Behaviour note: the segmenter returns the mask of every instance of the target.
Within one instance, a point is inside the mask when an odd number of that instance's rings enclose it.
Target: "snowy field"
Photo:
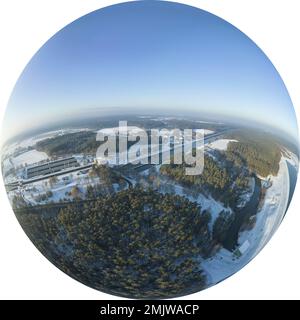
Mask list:
[[[267,190],[265,199],[264,204],[257,216],[257,220],[255,226],[252,230],[248,231],[244,231],[240,236],[240,243],[244,242],[247,239],[256,244],[256,249],[252,257],[254,257],[267,243],[280,225],[281,222],[285,214],[288,203],[289,193],[289,185],[290,187],[289,174],[287,164],[287,159],[283,157],[280,163],[280,169],[278,174],[276,177],[272,177],[272,186]]]
[[[207,197],[202,194],[197,193],[196,195],[191,194],[188,189],[185,188],[173,182],[168,182],[166,183],[164,182],[159,190],[162,193],[168,193],[168,186],[171,186],[172,189],[177,195],[186,197],[188,199],[192,202],[197,202],[201,207],[201,211],[206,210],[210,212],[211,216],[211,220],[209,224],[210,229],[212,230],[212,227],[215,221],[221,212],[224,211],[228,214],[231,214],[232,212],[231,208],[226,208],[221,202],[217,201],[211,197]]]
[[[33,205],[42,204],[48,203],[52,201],[54,202],[58,202],[65,199],[71,201],[72,197],[68,195],[74,187],[78,188],[80,192],[80,196],[83,197],[86,192],[88,185],[94,186],[97,184],[102,183],[98,177],[90,178],[87,173],[78,175],[77,173],[68,173],[57,177],[58,181],[51,185],[49,182],[49,179],[38,181],[27,185],[22,191],[23,198],[29,203]],[[37,204],[35,199],[40,195],[44,194],[48,191],[52,191],[52,196],[45,201],[40,201]]]
[[[135,134],[137,135],[143,131],[143,132],[145,131],[141,128],[134,126],[119,126],[121,127],[104,128],[98,131],[101,132],[105,135],[109,135],[107,136],[113,135],[111,136],[118,135],[127,135],[129,133],[133,135]]]
[[[35,150],[30,150],[30,151],[23,153],[16,157],[12,159],[13,164],[16,168],[22,165],[29,164],[37,163],[37,162],[48,159],[48,155],[44,152],[42,152]]]
[[[207,129],[202,129],[205,136],[206,135],[213,134],[215,131]]]
[[[212,142],[207,145],[209,147],[213,149],[223,150],[227,150],[228,143],[231,142],[238,142],[237,140],[229,139],[219,139],[217,140]]]
[[[16,149],[21,148],[26,148],[34,146],[37,142],[50,138],[51,138],[62,135],[67,134],[85,131],[89,131],[91,130],[87,128],[83,128],[75,129],[70,128],[62,130],[57,130],[45,132],[37,135],[9,145],[4,146],[2,151],[4,155],[9,156],[7,155],[12,155],[15,151]]]
[[[88,186],[94,187],[103,183],[101,179],[97,176],[89,177],[89,171],[81,170],[77,172],[68,173],[61,175],[57,177],[57,181],[50,183],[49,179],[45,179],[28,184],[24,187],[10,193],[9,196],[11,202],[15,194],[21,195],[26,202],[31,205],[39,205],[54,202],[52,203],[57,203],[60,201],[66,201],[73,200],[73,198],[70,194],[73,188],[76,187],[79,192],[78,194],[79,198],[84,199],[87,191]],[[121,189],[119,188],[126,189],[129,187],[128,183],[124,181],[124,185],[113,184],[114,191],[118,191]],[[47,199],[43,200],[37,200],[40,196],[44,195],[51,190],[51,196],[47,196]],[[81,173],[84,171],[86,173]]]
[[[199,121],[194,121],[198,123],[211,124],[224,124],[221,122],[213,121],[209,121],[197,120]]]
[[[286,158],[286,161],[290,163],[291,165],[295,167],[298,172],[299,161],[298,157],[293,153],[288,151],[289,150],[285,149],[285,152],[288,154],[289,158]]]
[[[8,158],[4,160],[2,164],[3,171],[4,177],[8,171],[14,167],[14,166],[10,158]]]

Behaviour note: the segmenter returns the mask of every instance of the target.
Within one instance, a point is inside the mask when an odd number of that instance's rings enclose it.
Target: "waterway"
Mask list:
[[[238,244],[238,239],[240,230],[244,222],[248,220],[252,215],[256,215],[258,207],[260,197],[261,187],[261,180],[255,176],[255,186],[253,194],[251,198],[247,204],[242,208],[238,209],[238,208],[234,210],[235,214],[235,218],[229,230],[228,231],[227,236],[223,243],[224,248],[231,251],[235,249]]]
[[[297,178],[297,171],[296,169],[290,162],[286,161],[288,169],[289,175],[290,185],[289,192],[289,196],[287,208],[287,210],[289,206],[295,189]]]

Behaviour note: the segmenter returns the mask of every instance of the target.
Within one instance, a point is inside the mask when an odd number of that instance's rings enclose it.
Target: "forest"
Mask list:
[[[160,169],[160,173],[167,176],[178,183],[189,188],[198,189],[198,193],[202,192],[207,195],[211,194],[214,198],[223,202],[225,206],[229,206],[233,207],[235,206],[240,195],[248,185],[248,176],[247,172],[233,166],[225,157],[221,157],[219,162],[218,162],[210,156],[205,154],[204,163],[204,169],[202,175],[186,175],[185,170],[186,164],[178,165],[172,164],[162,165]]]
[[[89,131],[85,131],[81,132],[71,133],[43,140],[36,143],[36,150],[46,152],[50,156],[62,156],[72,154],[80,153],[91,154],[95,154],[98,147],[101,143],[96,141],[96,133]]]
[[[208,226],[211,219],[210,212],[202,211],[198,204],[190,201],[185,197],[169,194],[164,195],[152,190],[145,190],[137,188],[129,188],[111,196],[107,195],[98,198],[94,201],[74,202],[63,206],[58,210],[56,204],[55,211],[51,215],[51,205],[44,209],[25,208],[16,211],[17,216],[26,233],[43,254],[61,269],[73,277],[97,289],[123,296],[129,296],[137,298],[160,298],[190,293],[202,289],[206,286],[206,278],[201,269],[199,258],[208,256],[214,243],[211,233]],[[220,236],[220,225],[215,233]]]
[[[236,133],[232,136],[237,138],[238,142],[229,142],[226,153],[226,157],[233,162],[237,166],[245,166],[249,170],[263,177],[266,177],[271,174],[273,175],[277,175],[279,168],[279,164],[281,157],[281,153],[279,145],[277,141],[268,135],[266,134],[255,133],[251,131],[249,134],[245,133]]]
[[[105,141],[96,141],[96,133],[91,131],[80,131],[82,132],[71,133],[46,139],[41,141],[37,142],[35,147],[39,151],[46,152],[50,156],[63,156],[77,154],[90,154],[95,155],[98,147]],[[128,141],[127,146],[129,149],[136,141]],[[118,138],[117,136],[116,150],[118,153]]]

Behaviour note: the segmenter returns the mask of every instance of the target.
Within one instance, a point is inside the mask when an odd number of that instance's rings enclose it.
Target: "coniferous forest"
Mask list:
[[[61,269],[73,277],[97,289],[110,292],[118,295],[142,298],[161,298],[184,294],[203,289],[206,284],[206,279],[201,269],[200,256],[205,257],[209,254],[213,241],[208,226],[211,217],[209,213],[202,210],[197,204],[177,195],[168,194],[164,195],[152,190],[143,190],[136,188],[132,188],[120,192],[113,196],[105,196],[94,201],[74,202],[60,208],[57,215],[50,206],[42,211],[28,207],[18,211],[17,216],[27,234],[43,254]]]
[[[277,175],[281,152],[276,142],[257,138],[250,140],[247,136],[239,135],[238,141],[229,142],[226,150],[211,150],[204,155],[204,165],[205,169],[201,175],[190,176],[185,174],[186,162],[180,165],[172,163],[150,168],[146,176],[134,171],[133,167],[125,169],[95,164],[89,169],[87,180],[97,180],[97,184],[88,184],[85,191],[75,185],[68,194],[68,198],[62,199],[58,202],[47,202],[48,198],[53,196],[53,191],[39,195],[36,199],[41,205],[29,205],[21,195],[13,197],[13,204],[17,217],[28,236],[43,254],[59,268],[74,278],[96,289],[117,295],[134,298],[164,298],[192,293],[206,288],[209,283],[206,272],[202,269],[201,261],[210,259],[225,244],[234,249],[238,244],[236,239],[243,223],[243,206],[239,207],[246,192],[251,193],[251,183],[258,180],[257,176]],[[54,156],[59,156],[62,150],[67,153],[80,152],[94,152],[98,142],[95,142],[95,132],[79,132],[47,139],[37,143],[37,149],[45,151]],[[210,208],[203,210],[197,199],[200,194],[220,202],[224,209],[213,220]],[[183,194],[175,193],[175,187],[181,187],[187,191]],[[255,195],[250,201],[252,206],[260,199]],[[57,183],[58,179],[54,177],[49,179],[50,185]],[[261,192],[256,182],[257,195]],[[244,211],[250,210],[246,205]]]
[[[238,131],[231,135],[233,139],[237,139],[238,141],[229,142],[226,153],[227,158],[234,162],[237,165],[247,167],[251,171],[263,177],[270,175],[277,175],[279,168],[279,164],[281,157],[281,153],[280,142],[276,138],[266,134],[254,132],[255,131]]]

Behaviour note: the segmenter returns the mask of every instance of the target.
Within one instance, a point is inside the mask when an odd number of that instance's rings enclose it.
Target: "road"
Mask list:
[[[144,171],[148,169],[153,166],[156,166],[156,164],[151,164],[151,155],[147,156],[147,162],[149,163],[143,164],[137,164],[135,165],[130,163],[120,166],[120,169],[124,171],[134,170],[140,172]],[[204,145],[209,143],[214,139],[233,129],[224,129],[224,130],[214,133],[205,136],[204,139]],[[163,153],[167,153],[170,154],[175,152],[177,148],[180,152],[182,149],[182,144],[178,146],[169,148],[169,149],[162,151],[162,149],[159,153],[159,159],[161,159],[163,155]],[[194,145],[198,140],[193,140],[191,143]],[[141,158],[140,161],[144,160],[146,158]]]
[[[92,167],[92,163],[87,165],[73,168],[67,170],[61,171],[46,175],[30,179],[25,179],[21,180],[11,183],[5,184],[5,187],[10,191],[16,190],[20,185],[25,185],[36,182],[44,180],[54,176],[58,176],[86,169]],[[150,156],[148,156],[148,164],[140,164],[134,165],[130,163],[120,166],[120,169],[127,171],[128,169],[132,169],[141,172],[146,170],[154,165],[150,164]],[[216,138],[222,135],[231,129],[226,129],[204,136],[204,144],[211,142],[211,140]],[[176,151],[176,149],[182,149],[182,145],[178,146],[169,148],[170,149],[159,152],[159,159],[165,151],[169,153]],[[195,140],[190,143],[195,144],[196,140]],[[129,180],[124,176],[122,177],[126,180]]]

